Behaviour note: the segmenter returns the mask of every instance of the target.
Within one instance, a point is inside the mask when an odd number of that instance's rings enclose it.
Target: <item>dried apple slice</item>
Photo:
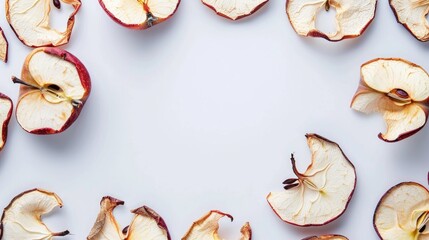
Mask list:
[[[269,1],[267,0],[237,0],[233,1],[215,0],[202,0],[203,4],[214,10],[217,14],[223,17],[233,20],[237,20],[244,17],[251,15],[259,9]]]
[[[59,133],[67,129],[78,117],[91,91],[91,82],[89,74],[84,65],[74,56],[63,49],[46,47],[33,50],[27,57],[24,63],[22,71],[22,80],[12,76],[13,82],[22,84],[20,90],[19,98],[16,109],[16,115],[18,122],[25,131],[37,134],[52,134]]]
[[[351,105],[352,109],[365,113],[378,112],[382,114],[387,126],[387,131],[378,135],[380,139],[389,142],[399,141],[416,133],[426,124],[429,110],[429,76],[427,72],[419,66],[403,59],[387,58],[381,58],[372,60],[362,65],[361,70],[361,78],[358,89],[353,98]]]
[[[81,0],[61,0],[63,3],[71,5],[74,10],[69,17],[67,23],[67,27],[65,31],[60,31],[51,27],[49,17],[51,8],[50,4],[52,0],[6,0],[6,18],[19,39],[26,45],[31,47],[54,46],[59,46],[68,43],[71,35],[75,20],[75,16],[80,8],[81,4]],[[59,1],[53,1],[56,2],[59,7]]]
[[[6,38],[2,29],[1,27],[0,29],[0,60],[6,63],[8,58],[8,42]]]
[[[426,17],[429,12],[429,0],[389,0],[392,9],[397,19],[398,23],[400,23],[416,38],[421,41],[429,41],[429,23],[426,18]]]
[[[284,221],[291,224],[299,226],[317,226],[326,224],[338,218],[346,209],[355,189],[356,181],[356,175],[354,166],[347,158],[342,151],[339,145],[316,134],[307,134],[306,136],[308,145],[312,155],[312,163],[304,173],[300,173],[296,168],[294,156],[291,157],[293,170],[297,178],[291,178],[284,181],[285,186],[285,190],[280,192],[271,192],[267,197],[268,203],[278,216]]]
[[[0,151],[1,151],[6,143],[8,130],[8,125],[12,114],[13,106],[12,100],[7,96],[1,93],[0,94],[0,123],[2,127],[0,127],[0,133],[1,137],[0,142]]]
[[[429,221],[429,193],[427,189],[421,185],[414,182],[403,182],[393,187],[386,192],[378,204],[374,214],[374,226],[377,233],[381,239],[390,240],[388,239],[395,240],[399,239],[404,240],[418,240],[429,239],[429,229],[427,225]]]
[[[130,226],[121,231],[119,226],[113,214],[113,211],[117,206],[125,204],[123,201],[108,196],[102,198],[100,205],[101,206],[99,214],[96,221],[87,238],[89,240],[103,240],[107,239],[112,240],[118,239],[119,240],[139,240],[143,239],[164,240],[171,240],[171,238],[164,220],[153,210],[146,206],[141,207],[132,211],[135,215]]]
[[[225,216],[232,221],[233,217],[231,215],[215,210],[213,210],[208,213],[198,220],[194,222],[188,231],[182,239],[183,240],[219,240],[221,239],[218,234],[219,224],[219,220]],[[241,236],[240,240],[251,240],[252,234],[251,228],[248,222],[241,228]]]
[[[58,232],[56,233],[51,232],[41,220],[42,215],[49,213],[55,208],[63,206],[61,199],[54,193],[39,189],[34,189],[22,193],[15,197],[11,202],[4,210],[1,222],[1,234],[0,239],[10,240],[39,239],[50,240],[57,236],[64,236],[69,234],[69,231]]]
[[[345,237],[340,235],[323,235],[321,236],[316,236],[308,237],[301,240],[347,240],[349,239]]]
[[[99,0],[100,5],[113,20],[123,26],[134,29],[147,29],[170,18],[176,11],[180,3],[180,0]]]
[[[288,0],[286,4],[286,11],[293,28],[298,34],[303,36],[320,37],[324,38],[330,41],[338,41],[349,38],[354,38],[360,36],[366,29],[372,21],[375,16],[377,0],[361,0],[357,1],[353,0]],[[336,32],[327,34],[316,29],[316,17],[319,11],[323,10],[323,9],[328,11],[333,6],[336,10]]]

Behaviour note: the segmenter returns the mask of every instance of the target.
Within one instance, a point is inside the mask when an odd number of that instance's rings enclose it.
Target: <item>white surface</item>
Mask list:
[[[10,124],[8,142],[0,157],[0,207],[6,206],[15,195],[30,188],[39,187],[56,192],[66,205],[47,219],[48,226],[53,230],[69,229],[74,235],[65,239],[85,239],[95,221],[102,195],[111,195],[125,201],[126,205],[115,212],[124,228],[131,220],[130,210],[146,204],[163,216],[174,239],[180,239],[193,222],[211,209],[218,209],[234,215],[234,223],[221,222],[222,232],[227,239],[238,239],[240,225],[250,220],[255,240],[300,239],[311,234],[340,233],[352,239],[377,239],[372,223],[373,212],[380,197],[392,186],[402,181],[416,181],[427,186],[429,127],[408,139],[394,144],[383,143],[376,135],[385,128],[380,116],[365,116],[350,110],[349,105],[358,84],[360,64],[377,57],[401,57],[421,65],[428,70],[428,44],[416,41],[396,20],[386,1],[379,1],[375,20],[361,38],[332,44],[322,39],[308,39],[297,36],[286,18],[283,1],[271,1],[254,15],[238,22],[232,22],[217,16],[199,1],[183,0],[174,18],[149,30],[135,31],[123,28],[111,20],[96,1],[85,1],[78,15],[71,41],[65,48],[77,56],[87,67],[92,77],[93,91],[79,118],[69,130],[57,136],[36,136],[24,132],[13,117]],[[342,217],[325,227],[299,228],[281,222],[268,205],[265,199],[268,192],[282,189],[281,181],[293,176],[289,159],[290,153],[294,151],[301,171],[309,163],[310,155],[303,135],[308,132],[315,132],[338,143],[356,167],[358,176],[357,189],[348,209]],[[19,75],[25,57],[31,50],[19,42],[3,17],[0,22],[10,43],[9,64],[0,64],[0,90],[16,101],[19,89],[10,80],[10,75]]]

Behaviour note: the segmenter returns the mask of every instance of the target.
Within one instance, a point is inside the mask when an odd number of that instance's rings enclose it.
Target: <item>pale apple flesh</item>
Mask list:
[[[102,7],[108,14],[111,18],[120,24],[127,27],[138,29],[144,29],[149,28],[170,18],[174,14],[178,7],[180,0],[99,0]]]
[[[1,93],[0,94],[0,125],[1,123],[0,132],[0,137],[1,135],[0,144],[0,152],[4,147],[5,145],[7,140],[8,126],[12,113],[13,109],[13,104],[11,99],[7,96]]]
[[[387,126],[387,132],[378,134],[381,139],[388,142],[395,142],[410,136],[414,134],[418,131],[426,124],[429,110],[429,76],[421,67],[402,59],[375,59],[362,65],[361,70],[361,80],[358,89],[353,98],[351,105],[352,109],[365,113],[378,112],[382,114]]]
[[[5,209],[2,216],[1,225],[1,234],[0,239],[16,240],[29,239],[43,239],[50,240],[57,236],[64,236],[69,234],[69,231],[55,232],[51,232],[41,220],[42,216],[51,212],[55,207],[62,207],[62,200],[54,193],[39,189],[34,189],[25,192],[15,197]]]
[[[393,187],[386,192],[379,202],[374,214],[374,226],[381,239],[390,240],[394,240],[398,239],[405,240],[422,240],[429,239],[429,229],[427,225],[429,221],[429,193],[427,189],[418,183],[412,182],[403,182]]]
[[[53,48],[37,48],[26,58],[22,72],[22,80],[12,76],[13,82],[21,84],[19,101],[17,105],[16,114],[18,122],[27,132],[39,134],[50,134],[62,132],[66,129],[75,121],[88,97],[91,89],[90,77],[86,69],[78,59],[64,50]]]
[[[363,33],[375,17],[376,6],[377,0],[362,0],[358,1],[352,0],[288,0],[286,6],[286,11],[293,28],[298,34],[303,36],[320,37],[324,38],[330,41],[339,41],[344,39],[358,37]],[[333,7],[336,11],[336,31],[332,33],[324,33],[316,29],[316,17],[319,11],[328,10]]]
[[[276,214],[284,221],[291,224],[299,226],[318,226],[326,224],[338,218],[346,209],[355,189],[356,179],[356,174],[354,166],[347,158],[342,151],[339,145],[316,134],[306,134],[307,142],[312,155],[312,160],[311,164],[304,173],[300,173],[295,166],[295,160],[293,154],[291,159],[294,173],[298,178],[291,178],[284,181],[284,191],[276,192],[271,192],[267,197],[267,201]]]
[[[349,239],[341,235],[323,235],[321,236],[316,236],[308,237],[301,240],[347,240]]]
[[[2,29],[0,27],[0,60],[6,63],[8,58],[8,42]]]
[[[132,211],[134,213],[134,217],[129,227],[127,227],[122,231],[113,214],[113,210],[118,206],[124,204],[124,202],[109,196],[103,198],[100,204],[100,211],[93,227],[87,238],[89,240],[103,240],[107,239],[112,240],[139,240],[143,239],[160,240],[171,240],[171,238],[164,220],[153,210],[146,206],[141,207]]]
[[[54,46],[59,46],[68,43],[71,35],[75,20],[75,16],[80,8],[81,4],[81,0],[62,0],[62,2],[72,6],[74,10],[68,18],[67,22],[67,26],[64,31],[60,31],[51,27],[50,22],[50,17],[49,17],[51,9],[50,5],[52,0],[40,0],[36,1],[30,0],[6,0],[6,18],[19,39],[26,45],[31,47]]]
[[[398,22],[400,23],[414,35],[414,37],[421,41],[429,41],[429,23],[426,18],[426,17],[429,12],[429,0],[390,0],[390,5],[395,14]]]
[[[237,20],[244,17],[251,15],[269,1],[267,0],[237,0],[233,1],[229,0],[228,1],[220,0],[201,0],[204,4],[212,9],[219,15],[227,18],[233,20]]]
[[[224,217],[229,218],[232,222],[233,218],[231,215],[215,210],[213,210],[208,213],[198,220],[194,222],[188,231],[182,239],[183,240],[222,240],[218,233],[219,227],[219,220]],[[248,222],[241,228],[241,236],[240,240],[251,240],[252,234],[251,228]]]

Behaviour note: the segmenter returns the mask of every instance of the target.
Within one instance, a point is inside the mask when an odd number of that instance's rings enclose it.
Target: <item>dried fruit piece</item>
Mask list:
[[[355,110],[366,113],[378,112],[382,114],[387,126],[386,133],[378,135],[380,139],[389,142],[399,141],[412,135],[419,131],[426,123],[428,115],[429,101],[429,76],[426,71],[417,65],[402,59],[388,58],[381,58],[372,60],[362,65],[361,70],[361,79],[357,90],[352,100],[351,107]]]
[[[54,233],[50,231],[42,221],[40,216],[51,212],[54,208],[63,206],[61,199],[54,193],[39,189],[34,189],[22,193],[15,197],[11,202],[4,210],[1,222],[1,234],[0,239],[12,240],[35,239],[39,239],[50,240],[57,236],[64,236],[69,234],[69,231],[66,231]]]
[[[182,239],[183,240],[219,240],[221,239],[218,234],[219,225],[218,222],[220,219],[226,216],[232,221],[233,217],[230,215],[216,210],[212,210],[201,218],[192,224],[192,225],[188,231]],[[240,240],[251,240],[252,234],[251,228],[248,222],[241,228],[241,236]]]
[[[349,239],[345,237],[340,235],[323,235],[321,236],[316,236],[308,237],[301,240],[347,240]]]
[[[171,239],[166,225],[163,219],[153,210],[146,206],[141,207],[132,211],[135,215],[130,226],[121,231],[119,226],[113,214],[113,210],[119,205],[124,205],[123,201],[108,196],[102,198],[100,205],[101,207],[98,217],[87,239],[90,240],[102,240],[106,239],[113,240],[117,239],[120,240],[139,240],[144,239],[169,240]]]
[[[324,38],[330,41],[338,41],[349,38],[354,38],[360,36],[366,29],[372,21],[375,16],[376,6],[377,0],[362,0],[358,1],[352,0],[288,0],[286,4],[286,11],[293,28],[298,34],[303,36],[320,37]],[[324,10],[328,11],[332,7],[336,9],[336,32],[327,34],[316,29],[316,17],[319,11]]]
[[[0,60],[6,63],[8,58],[8,42],[6,38],[2,29],[1,27],[0,29]]]
[[[116,22],[126,27],[134,29],[145,29],[162,22],[170,18],[176,11],[180,3],[180,0],[99,0],[99,2],[108,15]]]
[[[0,151],[1,151],[6,143],[8,130],[8,125],[12,114],[13,106],[12,100],[7,96],[1,93],[0,94],[0,125],[1,123],[0,132],[0,137],[1,135],[0,144]]]
[[[374,227],[381,239],[389,240],[395,240],[399,239],[404,240],[421,240],[429,238],[429,228],[426,226],[429,221],[429,193],[427,189],[418,183],[412,182],[403,182],[389,189],[383,196],[378,204],[374,214]]]
[[[429,11],[429,0],[390,0],[390,5],[397,19],[398,23],[400,23],[416,38],[421,41],[429,41],[429,23],[426,18]]]
[[[75,20],[75,16],[80,8],[81,4],[81,0],[62,0],[63,3],[71,5],[74,10],[68,18],[66,30],[62,32],[52,28],[50,25],[50,19],[49,17],[51,8],[50,4],[52,0],[6,0],[6,14],[7,20],[19,39],[26,45],[31,47],[54,46],[59,46],[68,43],[71,35]]]
[[[226,18],[233,20],[237,20],[244,17],[248,16],[252,14],[262,7],[262,6],[268,2],[268,0],[237,0],[233,1],[215,0],[202,0],[203,4],[204,4],[212,9],[219,15]]]
[[[78,117],[90,93],[91,87],[91,83],[89,74],[84,65],[74,56],[63,49],[46,47],[33,50],[27,57],[24,63],[22,71],[22,80],[12,76],[13,82],[22,84],[20,90],[19,100],[16,108],[16,114],[18,122],[25,131],[37,134],[52,134],[61,132],[67,129]]]
[[[285,181],[285,190],[280,192],[271,192],[267,197],[268,202],[277,215],[284,221],[291,224],[299,226],[317,226],[326,224],[338,218],[346,209],[355,189],[356,181],[356,175],[354,166],[347,158],[342,151],[339,145],[316,134],[306,134],[307,142],[312,155],[312,162],[305,172],[301,173],[297,170],[294,157],[291,158],[293,170],[296,176],[296,183],[289,179]]]

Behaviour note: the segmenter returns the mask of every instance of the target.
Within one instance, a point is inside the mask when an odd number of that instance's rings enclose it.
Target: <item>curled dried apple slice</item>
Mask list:
[[[338,41],[349,38],[354,38],[360,36],[366,29],[372,21],[375,15],[377,0],[362,0],[358,1],[352,0],[288,0],[286,4],[286,11],[293,28],[298,34],[303,36],[320,37],[324,38],[330,41]],[[336,8],[336,32],[327,34],[316,29],[316,17],[319,11],[324,9],[328,11],[332,7]]]
[[[397,19],[398,23],[400,23],[416,38],[421,41],[429,41],[429,24],[426,18],[429,11],[429,0],[390,0],[390,5]]]
[[[13,83],[21,83],[19,98],[16,109],[16,115],[18,122],[25,131],[37,134],[52,134],[61,132],[67,129],[78,117],[90,93],[91,85],[89,74],[84,65],[74,56],[63,49],[46,47],[33,50],[27,57],[24,63],[22,71],[22,80],[12,76]]]
[[[81,4],[81,0],[60,0],[64,3],[71,5],[74,10],[68,18],[66,30],[62,32],[50,26],[50,19],[49,17],[51,9],[50,4],[52,0],[6,0],[6,18],[19,39],[26,45],[31,47],[54,46],[59,46],[68,43],[71,35],[75,20],[75,16],[80,8]],[[57,4],[59,7],[59,1],[57,0]]]
[[[429,193],[427,189],[418,183],[412,182],[403,182],[393,187],[386,192],[378,204],[374,214],[374,226],[377,233],[381,239],[389,240],[394,240],[398,239],[405,240],[417,240],[429,239],[429,229],[427,225],[429,221]]]
[[[429,101],[429,75],[421,67],[417,65],[402,59],[386,58],[372,60],[362,65],[361,70],[361,79],[357,90],[353,98],[351,105],[352,109],[365,113],[378,112],[382,114],[387,126],[387,131],[378,135],[380,139],[389,142],[399,141],[412,135],[419,131],[426,123],[428,115]]]
[[[39,189],[34,189],[22,193],[15,197],[5,209],[2,216],[1,225],[1,235],[0,239],[14,240],[33,239],[41,239],[50,240],[57,236],[64,236],[69,234],[69,231],[58,232],[56,233],[51,232],[41,220],[42,215],[49,213],[55,208],[63,206],[61,199],[54,193]]]
[[[308,237],[301,240],[347,240],[349,239],[345,237],[340,235],[323,235],[321,236],[316,236]]]
[[[99,0],[99,2],[102,7],[111,18],[116,22],[126,27],[134,29],[146,29],[164,21],[170,18],[176,11],[180,3],[180,0]]]
[[[119,226],[113,214],[113,210],[118,206],[124,204],[124,202],[109,196],[102,198],[100,205],[101,208],[95,223],[90,233],[87,238],[89,240],[102,240],[106,239],[113,240],[117,239],[120,240],[139,240],[143,239],[166,240],[171,240],[167,227],[163,219],[153,210],[146,206],[141,207],[132,211],[135,215],[130,226],[121,231]]]
[[[219,240],[221,239],[218,234],[219,224],[219,220],[225,216],[232,221],[233,217],[231,215],[215,210],[213,210],[208,213],[198,220],[194,222],[188,231],[182,239],[183,240]],[[240,240],[251,240],[252,236],[252,231],[249,223],[247,221],[241,229],[241,236]]]
[[[297,178],[291,178],[284,181],[284,191],[278,192],[271,192],[267,197],[268,203],[278,216],[284,221],[291,224],[299,226],[316,226],[326,224],[338,218],[346,209],[355,189],[356,179],[356,175],[354,166],[347,158],[342,151],[339,145],[316,134],[307,134],[306,136],[308,145],[312,155],[312,163],[304,173],[300,173],[296,168],[294,156],[291,157],[293,170]]]
[[[8,130],[8,125],[12,114],[13,106],[12,100],[7,96],[1,93],[0,94],[0,123],[2,127],[0,127],[0,137],[1,135],[0,144],[0,151],[1,151],[6,143]]]
[[[8,58],[8,42],[6,38],[2,29],[1,27],[0,29],[0,60],[6,63]]]
[[[234,1],[214,0],[202,0],[203,4],[214,10],[217,14],[223,17],[233,20],[237,20],[244,17],[248,16],[252,14],[262,7],[262,6],[268,2],[268,0],[238,0]]]

